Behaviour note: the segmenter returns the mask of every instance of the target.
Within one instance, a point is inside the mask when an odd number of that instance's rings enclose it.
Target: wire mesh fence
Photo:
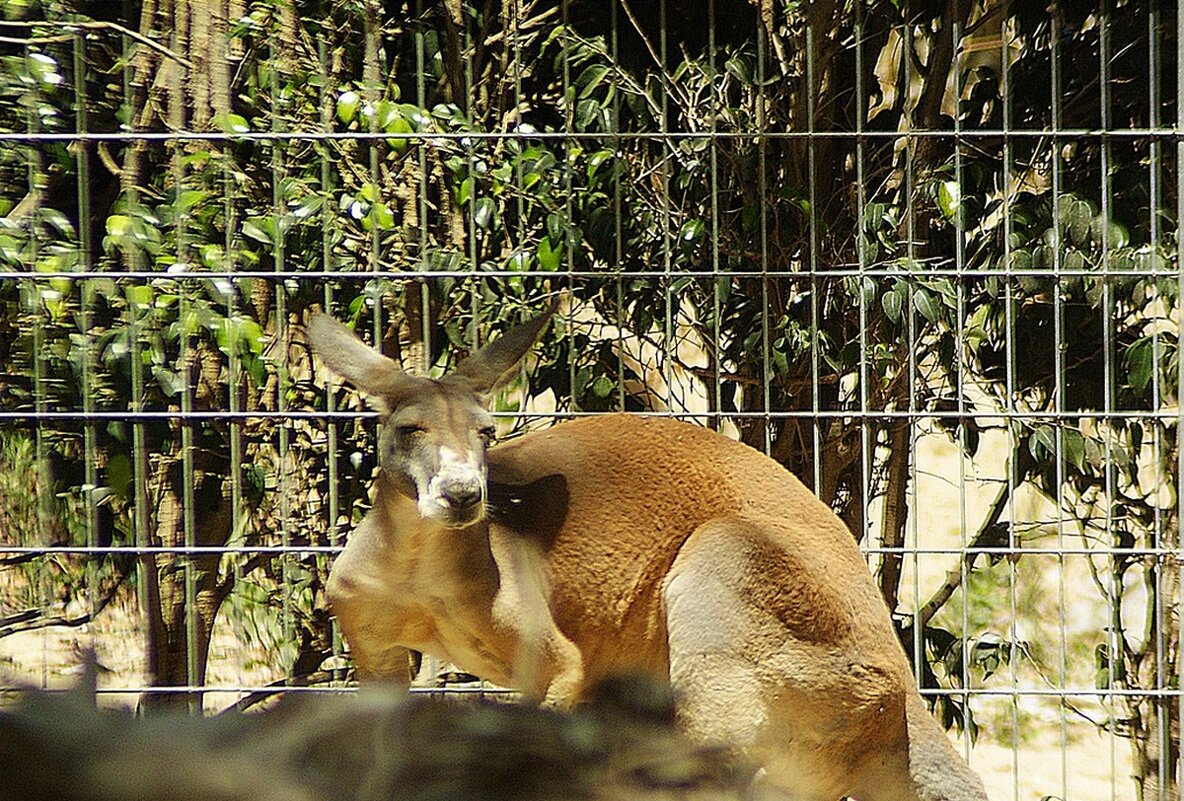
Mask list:
[[[32,2],[6,5],[0,40],[0,664],[4,686],[66,687],[84,651],[96,652],[106,701],[211,709],[250,705],[270,691],[350,690],[349,656],[323,601],[328,565],[368,506],[378,420],[352,392],[323,389],[302,334],[310,310],[328,309],[414,373],[441,375],[462,355],[560,296],[559,322],[495,410],[502,436],[609,409],[688,418],[743,440],[788,466],[844,519],[867,554],[923,688],[997,798],[1165,798],[1178,796],[1181,525],[1179,517],[1180,69],[1177,7],[1158,3],[854,2],[386,3],[129,0],[119,3]],[[486,693],[491,689],[433,664],[420,674],[422,687]]]

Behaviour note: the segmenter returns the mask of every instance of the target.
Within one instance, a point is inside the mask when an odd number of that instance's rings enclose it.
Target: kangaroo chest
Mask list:
[[[400,536],[390,536],[392,529],[379,530],[360,527],[332,569],[343,578],[338,583],[332,608],[354,640],[362,639],[357,634],[364,631],[366,640],[387,642],[426,653],[494,682],[505,683],[510,680],[513,646],[499,634],[493,622],[492,608],[499,584],[495,566],[479,532],[396,530]]]

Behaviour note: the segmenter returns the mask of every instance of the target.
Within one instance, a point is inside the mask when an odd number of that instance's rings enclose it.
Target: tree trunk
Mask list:
[[[881,540],[881,545],[886,549],[899,548],[904,544],[908,513],[907,494],[911,461],[913,424],[912,419],[896,419],[890,424],[888,436],[890,454],[888,458]],[[884,551],[882,556],[878,579],[880,589],[890,610],[895,610],[898,598],[903,559],[903,554]]]
[[[151,685],[167,692],[147,692],[141,700],[143,708],[150,710],[187,707],[201,709],[201,692],[183,689],[202,685],[205,681],[210,639],[217,611],[224,594],[219,591],[218,570],[221,553],[171,554],[153,554],[148,557],[145,571],[149,616],[147,658]],[[204,469],[199,475],[187,475],[180,459],[173,459],[158,471],[156,536],[151,539],[154,546],[181,549],[190,546],[222,546],[230,539],[232,517],[230,501],[223,490],[224,475]],[[193,482],[191,531],[186,531],[185,488],[187,482]]]
[[[1131,696],[1123,698],[1124,715],[1130,722],[1129,736],[1132,752],[1133,777],[1139,801],[1162,801],[1179,798],[1177,768],[1180,756],[1180,699],[1174,695],[1145,697]],[[1181,567],[1175,559],[1165,559],[1146,575],[1149,623],[1145,630],[1141,651],[1127,668],[1133,679],[1131,685],[1136,688],[1168,687],[1179,672],[1179,608],[1170,600],[1178,598]],[[1165,522],[1164,531],[1179,530],[1175,522]]]

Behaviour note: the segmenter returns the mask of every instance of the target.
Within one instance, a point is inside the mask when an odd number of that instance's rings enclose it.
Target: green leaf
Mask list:
[[[941,304],[928,290],[919,287],[914,290],[913,299],[915,308],[931,323],[937,323],[941,318],[942,309]]]
[[[152,373],[161,389],[162,393],[167,397],[173,397],[181,393],[185,387],[185,381],[183,375],[179,373],[168,369],[160,365],[153,365],[151,369]]]
[[[393,133],[412,133],[414,129],[411,124],[405,117],[400,114],[396,114],[383,128],[385,131]],[[389,146],[397,152],[402,152],[407,146],[409,141],[407,137],[393,137],[385,140]]]
[[[252,319],[248,318],[239,318],[237,321],[238,333],[242,341],[246,344],[248,352],[258,356],[262,354],[264,345],[264,334],[260,325]]]
[[[591,384],[591,390],[594,395],[600,398],[607,398],[612,392],[615,385],[613,381],[606,376],[600,375],[595,378]]]
[[[507,262],[507,269],[514,272],[527,271],[531,268],[534,257],[530,252],[519,250],[510,256]]]
[[[431,118],[429,113],[425,110],[413,104],[406,103],[402,103],[397,106],[400,115],[412,125],[414,130],[419,130],[431,127]]]
[[[75,238],[75,230],[73,226],[69,221],[65,214],[56,209],[45,207],[38,210],[41,220],[52,226],[61,234],[67,238]]]
[[[588,178],[592,179],[602,164],[612,158],[613,154],[612,150],[601,150],[594,153],[589,157],[586,172]]]
[[[904,304],[904,295],[896,290],[885,293],[882,299],[882,303],[885,314],[894,324],[899,324]]]
[[[4,235],[0,235],[0,258],[11,263],[18,264],[22,261],[20,241],[12,236]]]
[[[1067,213],[1063,221],[1067,224],[1069,237],[1074,243],[1082,244],[1087,241],[1090,233],[1093,211],[1089,203],[1084,201],[1078,201],[1067,206]]]
[[[130,498],[133,476],[131,461],[125,453],[116,453],[109,458],[106,468],[106,478],[108,486],[115,492],[125,498]]]
[[[554,212],[549,214],[546,220],[547,236],[551,242],[561,243],[565,240],[566,224],[566,220],[564,216]]]
[[[1062,442],[1064,458],[1076,467],[1079,472],[1084,471],[1086,460],[1085,439],[1079,431],[1071,428],[1065,428],[1062,432]]]
[[[789,373],[789,364],[788,355],[784,347],[784,338],[778,338],[770,352],[771,365],[777,375],[785,375]]]
[[[128,236],[131,232],[132,224],[131,218],[126,215],[112,215],[107,218],[105,226],[107,234],[113,237],[120,238]]]
[[[747,60],[738,55],[734,55],[725,62],[725,70],[744,86],[752,85],[752,77],[751,68],[748,63]]]
[[[1056,451],[1056,436],[1054,427],[1045,424],[1036,426],[1033,430],[1029,442],[1029,449],[1033,457],[1039,461],[1055,455]]]
[[[141,308],[145,308],[152,305],[154,298],[154,290],[152,286],[148,285],[130,285],[125,287],[124,293],[128,303],[135,307]]]
[[[690,219],[681,226],[679,233],[679,241],[684,247],[693,245],[698,240],[703,237],[706,229],[702,221],[695,219]]]
[[[196,205],[209,198],[211,193],[201,190],[186,190],[181,192],[174,204],[175,211],[184,212],[189,210]]]
[[[540,241],[537,250],[537,256],[539,263],[541,269],[547,271],[555,271],[559,269],[562,245],[553,248],[549,237],[543,237]]]
[[[1149,337],[1141,337],[1126,349],[1126,360],[1128,368],[1128,381],[1133,391],[1137,394],[1143,394],[1150,383],[1155,370],[1153,340]]]
[[[607,66],[595,64],[585,69],[583,73],[576,79],[576,86],[581,87],[579,91],[579,98],[585,98],[589,96],[603,80],[609,70]]]
[[[482,197],[474,204],[474,222],[480,228],[488,230],[496,227],[497,221],[496,207],[492,198],[486,197]]]
[[[338,96],[336,107],[336,115],[341,122],[348,124],[353,121],[356,116],[361,99],[358,93],[353,91],[347,91]]]
[[[232,113],[228,113],[214,118],[213,122],[226,133],[248,133],[251,129],[249,124],[245,117]]]
[[[234,354],[238,336],[238,329],[233,320],[229,318],[224,318],[219,320],[214,324],[213,329],[215,340],[220,350],[228,356]]]
[[[960,185],[955,181],[944,181],[938,184],[937,198],[938,206],[945,217],[950,221],[954,221],[962,208],[962,199]]]
[[[381,100],[375,105],[376,121],[379,129],[384,131],[388,130],[393,121],[400,116],[396,104],[387,100]]]
[[[260,218],[255,218],[258,222],[248,219],[243,222],[242,229],[244,235],[261,243],[269,246],[273,244],[270,236],[266,231],[261,223],[265,222]]]
[[[388,205],[382,202],[373,204],[369,218],[379,230],[388,230],[394,226],[394,218],[393,213]]]
[[[309,218],[322,208],[324,200],[322,196],[313,194],[307,197],[291,211],[291,215],[298,220]]]
[[[1080,271],[1085,269],[1087,265],[1085,256],[1081,251],[1074,249],[1069,249],[1065,254],[1063,260],[1063,269],[1070,271]]]
[[[457,191],[457,203],[462,206],[469,202],[473,194],[474,180],[471,176],[464,179],[461,183]]]
[[[1033,261],[1032,254],[1027,250],[1021,249],[1011,251],[1008,257],[1008,262],[1006,267],[1011,270],[1031,270],[1033,266]]]

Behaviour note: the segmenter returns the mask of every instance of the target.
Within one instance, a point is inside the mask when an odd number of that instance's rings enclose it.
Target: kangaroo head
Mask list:
[[[349,329],[326,314],[314,314],[308,326],[308,341],[327,367],[367,395],[381,414],[383,428],[379,443],[383,482],[416,502],[420,516],[453,528],[462,528],[480,521],[485,513],[487,477],[486,452],[494,438],[493,420],[486,407],[491,393],[510,377],[550,318],[549,313],[516,327],[461,362],[454,372],[438,380],[409,376],[393,361],[362,343]]]

